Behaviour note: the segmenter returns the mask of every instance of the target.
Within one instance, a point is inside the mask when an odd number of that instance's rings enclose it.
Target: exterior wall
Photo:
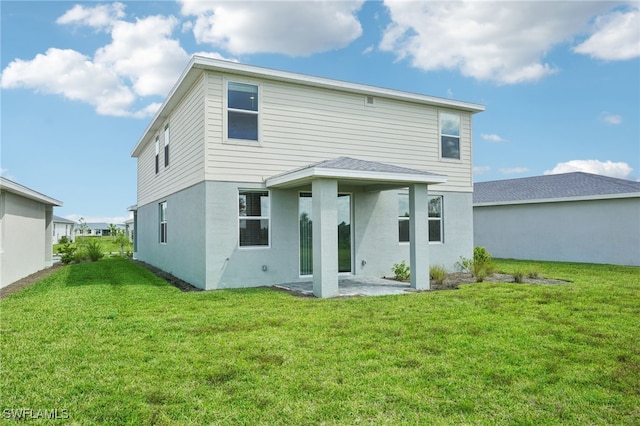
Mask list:
[[[204,182],[138,207],[136,225],[137,247],[136,258],[157,267],[198,287],[205,288],[205,237],[207,233],[207,224],[205,220],[205,186]],[[159,232],[159,202],[167,201],[167,244],[160,243]]]
[[[358,255],[355,261],[356,273],[374,277],[392,276],[391,267],[404,260],[409,264],[410,249],[408,243],[400,243],[398,235],[398,191],[387,191],[377,193],[364,192],[359,195],[356,207],[356,239],[355,244]],[[429,265],[441,265],[452,272],[460,256],[469,257],[473,255],[472,193],[436,191],[435,186],[429,188],[429,195],[443,195],[443,243],[429,243]],[[367,264],[362,264],[363,259]]]
[[[144,205],[160,197],[166,196],[191,186],[204,180],[204,99],[203,88],[204,76],[195,83],[176,108],[162,124],[139,156],[137,166],[138,197],[137,205]],[[169,167],[164,167],[164,127],[169,124],[170,141],[169,146]],[[155,174],[155,139],[158,135],[160,144],[159,157],[159,173]]]
[[[53,242],[54,244],[58,243],[61,237],[66,236],[69,238],[73,238],[74,233],[73,229],[74,225],[70,223],[53,222]]]
[[[208,71],[206,75],[206,180],[252,182],[259,182],[269,177],[319,161],[342,156],[349,156],[364,160],[383,162],[448,175],[448,182],[442,185],[442,190],[472,192],[471,147],[471,113],[436,108],[426,105],[376,97],[374,106],[365,105],[366,95],[310,87],[276,81],[247,79]],[[260,142],[226,140],[225,126],[226,80],[259,84]],[[461,160],[440,160],[439,110],[460,114],[461,119]]]
[[[628,265],[640,265],[640,198],[619,199],[494,206],[477,206],[473,208],[474,232],[474,243],[478,246],[485,246],[494,257],[534,260],[563,261]]]
[[[52,208],[42,203],[8,192],[2,191],[0,195],[0,287],[4,287],[22,278],[51,265],[52,247],[51,236],[52,232],[51,225]]]
[[[207,289],[250,287],[310,280],[299,275],[299,229],[298,206],[299,193],[312,191],[310,187],[282,190],[270,189],[270,246],[263,248],[239,248],[238,243],[238,189],[265,189],[261,183],[223,182],[208,181],[138,208],[138,259],[156,266],[196,286]],[[409,259],[409,244],[398,242],[398,191],[366,192],[357,187],[339,186],[338,191],[352,195],[352,226],[353,274],[371,277],[389,276],[394,263]],[[443,197],[443,208],[445,242],[429,244],[431,264],[442,264],[451,270],[461,254],[468,257],[472,254],[471,193],[437,192]],[[159,244],[158,202],[167,200],[168,244]]]

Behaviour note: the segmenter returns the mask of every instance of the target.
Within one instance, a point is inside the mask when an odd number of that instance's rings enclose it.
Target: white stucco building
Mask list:
[[[66,237],[70,240],[73,240],[74,236],[74,227],[76,226],[76,222],[59,216],[54,215],[52,220],[53,224],[53,243],[55,244],[59,242],[62,237]]]
[[[636,182],[580,172],[476,183],[474,187],[474,242],[476,246],[484,246],[494,257],[535,260],[583,262],[640,266],[640,182]]]
[[[53,247],[52,239],[53,231],[53,206],[62,206],[62,202],[28,188],[5,178],[0,177],[0,287],[4,287],[22,278],[52,265]]]
[[[429,263],[439,263],[451,268],[461,255],[470,257],[473,247],[472,210],[472,115],[485,109],[477,104],[285,72],[195,56],[131,152],[138,161],[135,256],[203,289],[215,289],[267,285],[313,280],[315,296],[324,297],[338,295],[338,274],[378,277],[389,275],[392,265],[406,259],[411,265],[413,287],[429,288]]]

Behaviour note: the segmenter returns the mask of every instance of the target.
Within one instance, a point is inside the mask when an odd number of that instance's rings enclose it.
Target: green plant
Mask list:
[[[86,249],[88,257],[90,260],[95,262],[104,257],[104,253],[103,250],[102,245],[99,240],[95,239],[90,239],[86,244]]]
[[[523,270],[519,269],[513,273],[514,281],[517,283],[521,283],[524,281],[525,273]]]
[[[130,242],[125,230],[120,229],[115,231],[115,235],[114,242],[120,246],[120,254],[123,258],[125,255],[125,246],[129,246]]]
[[[540,274],[536,268],[532,267],[531,267],[527,275],[529,278],[534,279],[540,278]]]
[[[408,280],[410,277],[410,268],[406,263],[404,260],[400,263],[397,263],[393,265],[392,270],[395,279],[398,280],[405,281],[403,280]]]
[[[430,268],[430,278],[440,285],[443,283],[447,275],[447,272],[444,266],[440,265],[431,265]]]
[[[485,247],[478,246],[474,248],[474,256],[472,260],[461,256],[459,261],[455,263],[463,272],[467,272],[472,274],[476,280],[476,282],[482,282],[486,277],[494,272],[495,268],[494,268],[491,256]]]
[[[74,247],[68,240],[61,245],[63,246],[58,247],[58,252],[61,256],[61,260],[64,264],[68,264],[74,260],[74,256],[76,251],[76,247]],[[66,239],[66,237],[62,237]]]

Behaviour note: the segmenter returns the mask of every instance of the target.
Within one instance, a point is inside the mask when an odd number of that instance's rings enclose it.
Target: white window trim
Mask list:
[[[238,79],[227,79],[225,78],[223,82],[224,86],[223,105],[223,143],[238,145],[255,146],[262,146],[262,97],[262,87],[260,83],[254,80]],[[258,129],[257,136],[258,140],[228,138],[228,111],[240,112],[241,113],[258,115],[257,123]],[[258,94],[258,111],[239,110],[228,107],[228,93],[229,83],[237,83],[257,86]]]
[[[267,192],[269,201],[269,216],[240,216],[239,211],[236,210],[237,219],[237,246],[239,250],[248,250],[271,249],[271,239],[272,235],[271,220],[272,205],[271,200],[271,190],[260,188],[238,188],[236,199],[236,208],[239,201],[240,193],[243,192]],[[266,245],[240,246],[240,221],[243,219],[264,220],[268,220],[268,244]]]
[[[462,147],[462,115],[456,112],[440,110],[438,112],[438,138],[439,156],[441,161],[458,163],[463,162]],[[460,135],[450,135],[442,132],[442,122],[441,115],[444,114],[455,115],[459,117],[459,131]],[[442,136],[453,137],[458,137],[459,158],[444,157],[442,150]]]
[[[163,245],[166,245],[168,240],[168,225],[167,227],[168,221],[166,216],[167,204],[167,200],[163,201],[158,204],[159,210],[158,209],[159,215],[158,220],[159,226],[159,230],[158,228],[159,234],[159,243]],[[162,241],[162,226],[163,222],[165,225],[165,241]],[[163,205],[164,205],[164,209],[165,215],[163,221],[162,213],[163,209]]]
[[[167,159],[169,156],[166,154],[169,152],[170,132],[170,127],[168,123],[167,123],[164,128],[164,150],[163,154],[164,160],[164,166],[165,168],[169,167],[170,164]]]
[[[156,136],[155,141],[155,148],[154,165],[154,169],[155,175],[158,175],[160,170],[159,163],[159,145],[160,147],[159,140],[159,136]]]
[[[437,197],[441,197],[441,210],[439,218],[435,218],[427,217],[427,231],[429,228],[429,221],[434,220],[438,220],[440,223],[440,234],[441,238],[440,241],[429,241],[430,246],[431,245],[445,244],[444,231],[444,196],[441,194],[429,194],[427,198]],[[398,236],[398,244],[402,246],[409,245],[411,241],[399,241],[399,233]],[[405,217],[397,216],[397,222],[399,226],[400,220],[410,220],[410,217]],[[408,192],[399,192],[398,195],[407,195],[408,197]],[[427,215],[428,213],[428,205],[427,207]]]

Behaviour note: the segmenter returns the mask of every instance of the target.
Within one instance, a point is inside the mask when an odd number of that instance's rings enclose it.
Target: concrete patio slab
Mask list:
[[[392,280],[385,279],[354,277],[340,277],[338,285],[339,297],[356,296],[371,296],[392,295],[407,294],[416,291],[411,288],[409,283],[404,283]],[[313,281],[305,281],[301,282],[280,284],[275,287],[307,294],[313,295]]]

